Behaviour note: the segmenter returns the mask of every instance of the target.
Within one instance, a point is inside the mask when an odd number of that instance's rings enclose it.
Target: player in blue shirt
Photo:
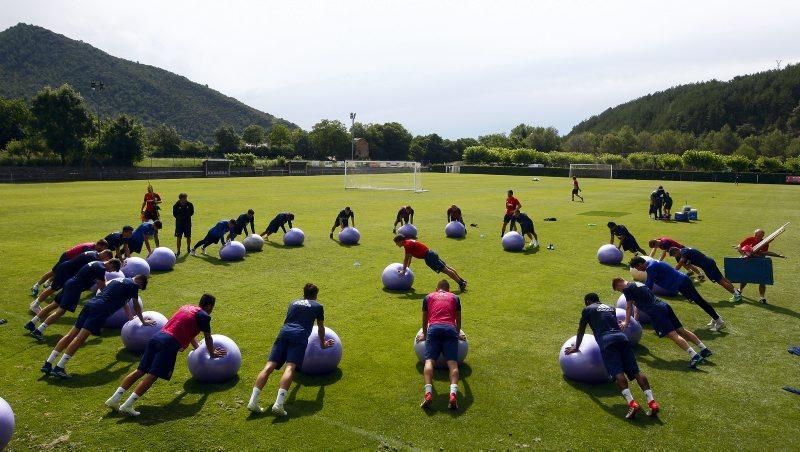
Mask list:
[[[650,316],[653,327],[658,337],[667,337],[690,355],[689,367],[694,369],[702,361],[713,354],[694,333],[684,328],[669,304],[658,298],[643,284],[634,282],[629,282],[621,278],[613,278],[612,283],[613,290],[622,292],[627,301],[626,312],[626,317],[621,326],[623,330],[630,321],[634,307]],[[692,342],[700,348],[699,354],[688,344],[687,340]]]
[[[137,299],[139,290],[145,290],[148,282],[148,275],[138,275],[132,278],[127,278],[110,281],[102,291],[85,304],[78,317],[76,322],[69,332],[61,338],[41,368],[41,372],[47,375],[53,375],[63,379],[72,378],[66,372],[65,368],[67,363],[84,343],[90,335],[100,336],[105,321],[120,308],[124,309],[129,319],[133,319],[127,301]],[[133,302],[134,313],[144,325],[154,325],[154,320],[143,318],[141,308],[138,302]],[[63,354],[54,368],[53,364],[63,351]]]
[[[258,405],[258,398],[272,372],[286,364],[280,383],[276,400],[271,409],[272,413],[279,416],[287,416],[284,405],[288,390],[293,380],[296,369],[301,367],[304,359],[307,346],[310,340],[319,340],[320,347],[324,349],[334,345],[334,339],[325,340],[324,313],[323,306],[317,302],[318,288],[314,284],[309,283],[304,286],[303,299],[294,301],[289,306],[284,323],[273,345],[266,365],[259,374],[255,382],[251,397],[247,406],[250,411],[261,414],[265,410]],[[318,338],[310,338],[315,320],[318,328]]]
[[[292,222],[295,218],[294,214],[290,212],[282,212],[277,215],[271,220],[266,229],[261,235],[261,236],[267,240],[269,240],[269,235],[274,233],[281,229],[285,234],[287,231],[284,225],[288,223],[290,229],[293,227]]]
[[[639,245],[635,238],[624,225],[618,225],[613,222],[608,222],[607,225],[610,231],[610,244],[614,244],[615,237],[619,238],[619,243],[618,247],[625,251],[629,251],[634,253],[647,254]]]
[[[128,248],[128,242],[134,231],[133,226],[125,225],[121,231],[113,232],[107,235],[105,239],[108,244],[108,248],[114,252],[114,257],[119,259],[130,257],[130,252]]]
[[[635,400],[629,388],[628,381],[635,379],[647,398],[650,416],[655,416],[660,408],[655,400],[646,375],[640,372],[631,344],[619,327],[615,312],[615,308],[601,303],[596,293],[587,293],[584,298],[585,307],[582,312],[575,343],[565,349],[565,354],[580,353],[579,348],[585,333],[586,325],[590,326],[601,352],[604,364],[608,373],[615,378],[617,384],[628,404],[626,419],[633,419],[641,409],[639,405]]]
[[[330,231],[329,238],[333,239],[333,233],[337,227],[341,227],[342,230],[350,226],[351,219],[354,227],[355,227],[354,213],[348,205],[338,213],[335,220],[334,224]]]
[[[254,209],[250,209],[245,213],[240,214],[235,221],[235,227],[229,236],[229,240],[233,240],[237,236],[243,233],[247,236],[247,235],[256,233],[254,222]],[[248,232],[248,223],[250,226],[250,232]]]
[[[85,265],[93,261],[100,260],[104,262],[109,260],[114,256],[110,250],[106,249],[100,252],[94,251],[87,251],[77,255],[73,258],[59,264],[54,269],[54,275],[50,285],[45,290],[41,292],[31,304],[30,309],[37,314],[39,313],[40,305],[48,296],[62,289],[65,283],[71,278]]]
[[[651,291],[656,283],[665,290],[669,292],[679,292],[690,301],[695,303],[705,311],[712,319],[708,325],[712,331],[718,331],[724,328],[726,324],[724,320],[719,316],[715,310],[699,293],[694,286],[691,279],[683,273],[675,269],[665,262],[653,260],[647,261],[638,255],[630,261],[629,266],[640,271],[645,271],[647,275],[647,279],[645,284]]]
[[[205,255],[206,246],[219,242],[223,246],[225,242],[225,233],[233,234],[236,226],[236,221],[234,218],[229,220],[220,220],[210,229],[204,239],[195,244],[190,253],[192,256],[196,256],[196,249],[202,246],[201,253]]]
[[[526,236],[532,240],[528,246],[534,248],[538,247],[538,237],[535,231],[534,224],[533,220],[526,214],[521,212],[518,208],[514,214],[514,219],[516,223],[520,225],[520,233],[524,237]]]
[[[152,251],[150,243],[150,239],[154,237],[158,230],[162,229],[162,223],[159,219],[155,221],[148,221],[144,222],[135,229],[128,241],[128,248],[130,253],[141,253],[143,244],[145,246],[148,252],[148,258]]]
[[[93,261],[80,268],[77,273],[65,282],[61,291],[56,295],[55,300],[43,309],[24,326],[32,336],[41,342],[44,338],[43,333],[46,328],[54,323],[63,316],[66,311],[74,312],[79,302],[81,294],[96,284],[98,288],[102,289],[106,286],[105,272],[119,271],[121,264],[120,260],[114,258],[106,261]],[[35,322],[42,322],[37,329]]]
[[[681,248],[674,247],[669,249],[670,256],[674,257],[679,261],[675,268],[677,271],[682,267],[686,267],[693,266],[702,269],[708,279],[720,285],[733,295],[732,301],[740,302],[742,297],[739,290],[734,288],[732,284],[727,278],[723,276],[714,259],[707,256],[699,250],[687,247]],[[703,274],[698,273],[701,279]]]

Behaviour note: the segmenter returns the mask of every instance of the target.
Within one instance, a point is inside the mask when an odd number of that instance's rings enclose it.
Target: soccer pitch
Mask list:
[[[142,297],[146,308],[169,316],[182,304],[195,304],[204,291],[217,295],[211,331],[234,338],[244,356],[238,380],[218,386],[193,382],[181,353],[171,382],[160,381],[136,404],[142,415],[131,420],[109,410],[102,404],[139,360],[122,348],[118,330],[105,330],[101,338],[91,338],[70,363],[71,380],[42,378],[38,368],[77,316],[68,314],[46,331],[46,344],[36,343],[21,326],[29,319],[30,286],[73,244],[98,239],[128,223],[136,226],[146,181],[0,185],[0,286],[4,287],[0,315],[9,321],[0,327],[0,395],[14,408],[17,426],[9,449],[163,450],[169,447],[187,450],[324,449],[613,449],[788,450],[797,448],[800,398],[781,389],[783,385],[800,386],[800,358],[787,354],[787,346],[800,344],[800,305],[797,300],[800,212],[800,186],[665,182],[678,210],[686,201],[700,212],[695,223],[657,222],[647,217],[648,197],[659,181],[581,179],[585,203],[570,202],[570,179],[424,173],[424,194],[388,191],[344,190],[342,176],[172,180],[152,181],[164,200],[161,245],[175,248],[170,207],[181,191],[194,203],[193,240],[200,240],[214,223],[254,208],[259,233],[276,213],[290,210],[307,236],[303,248],[283,248],[279,231],[260,253],[248,254],[243,262],[219,262],[215,245],[206,257],[181,256],[173,272],[155,273]],[[606,221],[625,224],[645,248],[648,239],[666,235],[713,256],[720,264],[735,251],[730,247],[759,227],[769,232],[790,220],[791,226],[770,248],[789,257],[774,260],[776,284],[767,289],[768,306],[757,304],[757,287],[747,286],[743,303],[728,303],[729,293],[708,281],[697,287],[729,324],[720,334],[708,331],[706,313],[679,297],[669,300],[680,319],[715,352],[710,361],[691,372],[685,352],[647,327],[636,354],[662,408],[660,417],[624,421],[625,402],[614,385],[582,385],[563,379],[558,363],[559,346],[575,333],[585,292],[597,292],[605,303],[614,304],[618,296],[609,285],[614,276],[630,276],[626,268],[598,265],[595,251],[610,239]],[[446,409],[447,384],[445,372],[436,373],[434,410],[421,411],[422,375],[412,345],[420,323],[421,298],[442,278],[414,259],[415,292],[393,293],[382,290],[380,273],[387,264],[402,261],[402,250],[392,243],[392,224],[399,206],[412,204],[420,238],[469,281],[469,289],[461,297],[470,350],[460,376],[460,409],[454,413]],[[291,300],[300,297],[304,282],[317,283],[329,326],[343,339],[344,355],[338,371],[325,377],[302,377],[290,391],[287,419],[252,415],[244,406]],[[499,236],[507,189],[512,189],[536,224],[541,249],[519,253],[503,252]],[[327,238],[336,213],[349,204],[362,237],[359,246],[345,247]],[[469,232],[465,241],[444,238],[445,211],[453,202],[462,208]],[[262,395],[262,404],[272,402],[279,378],[273,374]],[[645,399],[637,386],[632,385],[637,401]]]

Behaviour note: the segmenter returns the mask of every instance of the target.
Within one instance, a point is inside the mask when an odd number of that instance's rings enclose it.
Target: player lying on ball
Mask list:
[[[614,244],[615,236],[619,241],[618,249],[619,248],[625,251],[629,251],[633,253],[647,254],[639,245],[635,238],[624,225],[618,225],[613,222],[608,222],[607,225],[610,231],[610,244]]]
[[[261,413],[265,411],[258,403],[259,396],[272,372],[285,364],[285,369],[281,378],[276,399],[271,408],[272,413],[278,416],[287,416],[284,406],[287,394],[295,373],[302,365],[309,340],[318,340],[310,337],[315,320],[318,328],[318,339],[322,350],[334,346],[334,339],[325,340],[324,313],[323,306],[317,301],[318,289],[313,283],[307,283],[303,289],[303,299],[290,302],[284,322],[273,344],[267,363],[257,377],[247,407],[251,411],[255,413]]]
[[[138,416],[140,413],[134,409],[135,402],[143,396],[159,378],[169,381],[173,372],[178,353],[184,350],[191,344],[195,350],[200,347],[196,339],[198,334],[203,333],[206,347],[211,358],[218,358],[226,355],[226,351],[219,347],[215,347],[211,333],[211,314],[215,305],[215,296],[208,294],[203,294],[197,306],[187,305],[181,306],[160,331],[151,338],[136,370],[126,376],[112,396],[104,403],[108,407],[130,416]],[[142,379],[124,403],[120,405],[121,398],[132,385]]]
[[[406,270],[410,265],[413,257],[424,260],[426,264],[430,268],[437,273],[443,272],[457,283],[461,291],[466,290],[467,282],[458,274],[456,270],[446,264],[435,251],[429,249],[426,245],[419,241],[412,239],[408,239],[401,235],[397,235],[394,239],[395,244],[399,247],[404,247],[405,254],[402,268],[397,271],[403,276]]]
[[[413,224],[414,211],[409,204],[401,207],[397,213],[395,221],[393,227],[392,233],[396,233],[398,223],[401,227],[406,224]]]
[[[39,288],[52,278],[58,265],[71,259],[87,251],[95,251],[99,252],[108,248],[108,244],[104,238],[96,242],[88,242],[78,244],[63,252],[56,263],[51,270],[45,273],[31,288],[31,296],[36,297],[39,293]]]
[[[348,206],[341,210],[340,210],[336,217],[333,225],[330,232],[329,237],[333,240],[333,234],[336,228],[340,226],[342,230],[350,226],[352,220],[352,226],[355,227],[354,213],[349,206]]]
[[[681,248],[674,247],[669,249],[669,254],[677,259],[678,263],[675,269],[679,271],[681,267],[687,266],[695,266],[702,270],[711,282],[717,283],[728,291],[733,295],[730,301],[741,301],[741,292],[735,288],[727,278],[723,276],[714,259],[707,256],[699,250],[687,247]],[[698,269],[698,275],[702,276]]]
[[[223,246],[225,242],[225,233],[233,234],[236,226],[236,219],[231,219],[229,220],[220,220],[209,230],[203,240],[200,241],[195,244],[190,253],[191,255],[196,256],[196,249],[201,247],[201,254],[205,255],[206,247],[219,242]]]
[[[628,384],[628,380],[635,380],[646,395],[649,410],[648,415],[655,416],[660,408],[655,400],[646,375],[640,372],[632,346],[628,339],[621,330],[616,317],[615,308],[601,303],[596,293],[587,293],[584,298],[585,307],[582,311],[575,344],[565,349],[565,354],[580,353],[580,348],[587,325],[591,327],[593,334],[600,349],[602,358],[607,371],[614,379],[628,405],[628,410],[625,419],[633,419],[641,408],[634,398]]]
[[[295,218],[294,214],[290,212],[282,212],[277,215],[271,220],[266,229],[261,235],[263,239],[269,240],[269,236],[274,233],[276,233],[280,228],[285,234],[287,231],[285,225],[288,225],[290,229],[293,227],[292,222]]]
[[[30,306],[31,311],[38,314],[40,310],[40,305],[48,296],[62,289],[65,283],[71,278],[76,275],[83,266],[91,262],[99,260],[105,262],[109,260],[113,257],[113,253],[107,249],[103,249],[103,251],[86,251],[66,261],[59,264],[54,268],[53,277],[49,286],[37,296]]]

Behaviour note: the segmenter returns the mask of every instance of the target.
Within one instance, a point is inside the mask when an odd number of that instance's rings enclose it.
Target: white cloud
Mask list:
[[[643,2],[639,1],[407,1],[361,0],[286,2],[151,1],[123,2],[29,0],[23,3],[0,0],[0,29],[22,22],[32,23],[84,41],[120,57],[165,68],[308,128],[321,118],[345,119],[354,110],[364,122],[400,121],[417,134],[437,132],[447,137],[471,136],[509,129],[519,122],[556,126],[563,133],[590,115],[636,97],[682,83],[732,76],[772,68],[778,58],[787,63],[800,61],[799,3],[787,1],[761,1],[757,7],[749,3],[722,1]]]

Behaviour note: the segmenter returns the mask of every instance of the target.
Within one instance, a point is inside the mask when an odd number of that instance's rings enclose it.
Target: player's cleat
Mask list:
[[[460,289],[462,292],[466,290],[467,286],[467,281],[462,279],[458,284]]]
[[[711,357],[713,354],[714,353],[707,348],[703,348],[700,352],[700,356],[704,359]]]
[[[706,281],[705,280],[705,276],[702,274],[698,274],[697,277],[700,282]]]
[[[761,304],[765,304],[766,306],[767,302],[766,298],[763,298],[763,297],[759,299],[759,301]]]
[[[126,415],[136,417],[134,416],[138,416],[142,413],[135,411],[132,407],[128,407],[128,406],[123,405],[119,407],[119,412]]]
[[[57,366],[53,368],[53,370],[49,374],[57,377],[61,379],[70,379],[71,377],[70,375],[66,373],[65,369]]]
[[[119,400],[118,400],[113,397],[111,397],[104,402],[104,405],[116,411],[120,411],[120,405]]]
[[[38,301],[34,300],[29,306],[29,310],[35,314],[37,314],[38,315],[41,310],[40,306]]]
[[[45,340],[43,333],[37,329],[35,329],[29,333],[35,339],[40,342],[44,342]]]
[[[792,347],[788,349],[788,351],[791,355],[792,354],[800,356],[800,346],[796,346],[798,347]]]
[[[742,297],[740,293],[738,294],[735,293],[730,297],[728,301],[731,302],[740,302],[742,301]]]
[[[448,408],[451,410],[456,410],[458,409],[458,405],[457,398],[456,394],[451,393],[449,396]]]
[[[535,240],[531,242],[532,247],[534,248],[538,248],[539,246],[539,245],[538,241]]]
[[[330,233],[329,236],[330,239],[333,239],[333,233]]]
[[[32,332],[36,330],[36,326],[35,325],[31,320],[24,325],[24,328],[30,332]]]
[[[430,392],[426,392],[423,399],[419,407],[424,409],[429,408],[432,403],[433,398],[431,393]]]
[[[716,319],[710,329],[712,331],[717,332],[722,330],[726,326],[726,322],[720,317],[721,318]]]
[[[271,407],[271,411],[274,415],[279,416],[287,416],[288,413],[287,413],[282,405],[280,406],[276,404],[275,404]]]
[[[193,249],[188,253],[192,256],[196,256],[196,251]]]
[[[36,297],[37,296],[39,292],[39,288],[38,285],[31,287],[31,295],[32,297]]]
[[[658,412],[660,411],[660,407],[658,403],[654,400],[653,400],[649,402],[648,401],[648,406],[649,410],[647,414],[648,416],[653,417],[657,416]]]
[[[246,406],[251,412],[259,414],[264,412],[265,410],[257,404],[255,403],[250,403]]]
[[[698,365],[699,364],[703,361],[703,357],[699,354],[695,354],[690,360],[688,367],[691,369],[696,369]]]
[[[634,400],[632,400],[628,405],[628,411],[626,415],[625,414],[625,418],[629,420],[634,419],[636,415],[641,409],[640,405]]]
[[[40,369],[41,372],[48,376],[51,374],[52,370],[52,364],[46,361]]]
[[[206,252],[205,247],[202,247],[201,249],[201,253],[202,255],[206,255]]]

